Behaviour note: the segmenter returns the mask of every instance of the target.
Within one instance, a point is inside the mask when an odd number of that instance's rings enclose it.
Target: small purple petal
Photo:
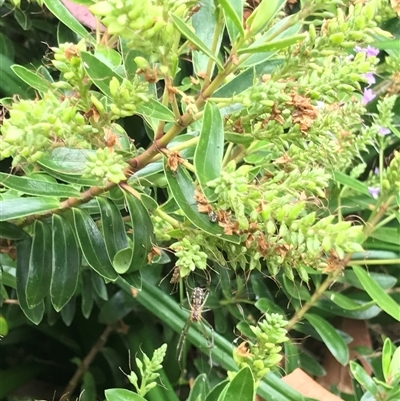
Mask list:
[[[377,56],[379,54],[379,50],[368,45],[367,48],[363,48],[359,46],[355,46],[353,50],[357,53],[363,52],[365,53],[367,57]]]
[[[367,104],[375,98],[377,96],[373,93],[372,89],[364,89],[362,100],[362,104],[365,105]]]
[[[379,175],[379,168],[377,167],[375,167],[374,172],[375,175]]]
[[[391,133],[391,132],[388,128],[382,127],[380,127],[378,131],[379,135],[384,136],[385,136]]]
[[[371,195],[374,199],[377,199],[379,195],[380,191],[380,188],[376,187],[368,187],[368,190]]]
[[[379,49],[374,48],[369,45],[368,45],[365,52],[366,52],[367,57],[377,56],[379,53],[380,52]]]
[[[371,72],[367,72],[369,73],[364,74],[364,77],[369,85],[375,84],[376,80],[373,73]]]

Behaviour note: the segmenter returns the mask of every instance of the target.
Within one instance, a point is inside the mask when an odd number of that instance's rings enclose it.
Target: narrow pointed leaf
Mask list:
[[[349,353],[348,348],[346,344],[342,338],[331,324],[324,319],[319,316],[315,314],[308,313],[304,316],[314,328],[320,336],[327,347],[338,362],[344,366],[348,363],[349,357]]]
[[[80,267],[80,255],[78,246],[72,229],[68,221],[61,216],[53,214],[52,219],[52,274],[50,288],[51,301],[54,308],[58,313],[67,304],[75,293],[78,283]]]
[[[147,209],[143,206],[142,202],[130,194],[125,192],[125,198],[129,210],[133,232],[132,236],[133,246],[133,252],[130,265],[127,271],[122,273],[128,273],[139,270],[148,263],[148,255],[151,251],[153,245],[155,241],[153,226],[149,215]]]
[[[90,216],[85,212],[79,209],[72,209],[73,214],[75,230],[81,250],[88,263],[98,274],[111,281],[114,281],[119,277],[113,268],[106,252],[104,240],[98,228]]]
[[[0,173],[0,181],[5,187],[9,188],[14,189],[25,194],[34,196],[55,197],[80,197],[80,192],[70,186],[65,185],[51,182],[47,181],[38,180],[30,177],[23,177],[2,173]]]
[[[208,101],[205,107],[201,131],[194,158],[194,163],[196,170],[196,175],[204,194],[210,203],[214,201],[218,198],[213,189],[207,187],[207,182],[217,178],[221,175],[223,153],[224,149],[224,131],[222,118],[218,106]]]
[[[105,394],[107,401],[146,401],[146,399],[132,391],[125,389],[115,388],[113,389],[109,389],[105,390]]]
[[[28,234],[20,227],[16,225],[9,222],[0,222],[0,238],[4,238],[12,240],[19,240],[24,238],[28,236]]]
[[[245,48],[238,50],[238,54],[258,53],[267,52],[275,50],[279,50],[290,46],[304,39],[307,36],[300,34],[295,36],[278,40],[273,41],[256,46]]]
[[[118,252],[127,248],[130,250],[127,237],[125,231],[125,226],[120,212],[116,205],[111,200],[101,197],[97,197],[96,199],[100,209],[102,224],[102,230],[105,241],[106,249],[109,260],[112,261],[115,270],[120,273],[127,271],[130,265],[131,259],[129,254],[124,263],[124,259],[118,259],[119,263],[115,264],[114,259]]]
[[[71,299],[65,306],[61,311],[61,317],[66,326],[70,326],[72,323],[75,315],[76,309],[76,299],[77,298],[73,297]]]
[[[201,213],[198,212],[194,196],[195,192],[194,188],[194,184],[191,178],[185,169],[180,166],[176,172],[171,171],[164,165],[165,174],[168,182],[168,185],[175,200],[189,221],[197,227],[212,235],[223,238],[229,242],[240,243],[240,237],[233,235],[225,235],[222,228],[217,224],[211,222],[207,214]]]
[[[72,15],[64,6],[61,1],[47,0],[43,0],[43,2],[53,15],[55,15],[60,21],[74,32],[83,38],[89,41],[93,42],[94,39],[89,34],[86,30]]]
[[[81,286],[82,284],[81,298],[82,300],[81,309],[83,316],[87,319],[89,318],[94,304],[93,289],[91,278],[90,271],[84,271],[82,275],[82,279]]]
[[[26,298],[29,309],[38,305],[48,294],[50,289],[51,273],[52,248],[51,233],[51,228],[46,224],[36,219],[34,226],[34,232],[32,245],[29,263],[29,267],[26,285]]]
[[[32,240],[31,237],[17,243],[17,257],[16,280],[16,289],[20,307],[27,318],[35,324],[38,325],[41,321],[43,317],[45,309],[44,301],[40,303],[35,307],[29,310],[26,300],[26,287],[27,279],[29,271],[29,263],[32,244]]]
[[[234,42],[238,34],[242,37],[244,36],[244,29],[242,24],[243,14],[243,4],[242,0],[217,0],[223,9],[226,24],[228,32],[231,42]]]
[[[46,80],[42,78],[36,73],[20,65],[13,65],[11,68],[14,73],[23,81],[33,88],[41,92],[46,92],[51,88],[50,84]]]
[[[197,47],[198,50],[201,51],[210,58],[217,64],[220,69],[223,69],[223,66],[221,62],[217,57],[213,55],[206,45],[200,39],[196,34],[192,32],[188,26],[186,25],[184,21],[175,15],[171,14],[171,18],[176,27],[184,37]]]
[[[43,198],[26,197],[22,198],[9,199],[0,201],[0,221],[5,221],[19,218],[31,215],[38,213],[45,212],[56,209],[60,206],[60,202],[57,200],[49,198]]]
[[[400,309],[398,304],[380,287],[362,267],[357,266],[353,266],[353,270],[357,277],[361,283],[364,289],[368,294],[376,303],[381,309],[398,321],[400,321]]]

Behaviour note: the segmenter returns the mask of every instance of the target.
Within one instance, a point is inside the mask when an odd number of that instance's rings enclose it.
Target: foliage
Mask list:
[[[58,2],[47,0],[25,3],[13,0],[1,5],[10,12],[1,23],[18,39],[34,32],[33,39],[47,41],[49,47],[29,60],[12,40],[5,40],[0,48],[6,82],[1,88],[3,110],[0,141],[1,174],[0,229],[2,251],[0,255],[1,345],[9,359],[14,352],[20,337],[35,360],[51,360],[70,375],[64,378],[61,399],[75,395],[78,384],[84,391],[82,398],[97,399],[104,389],[107,400],[178,399],[173,387],[184,387],[186,377],[196,376],[188,400],[254,400],[254,393],[272,400],[306,400],[280,379],[284,372],[276,367],[285,359],[285,374],[299,367],[314,376],[323,376],[323,367],[302,350],[310,347],[307,337],[323,343],[338,363],[349,366],[349,337],[335,326],[335,317],[384,322],[399,321],[400,212],[399,51],[399,30],[394,13],[386,0],[364,2],[305,0],[298,6],[279,0],[263,0],[243,23],[243,1],[235,0],[169,1],[80,1],[101,21],[92,35]],[[378,394],[382,400],[395,399],[398,370],[394,345],[386,338],[381,359],[383,375],[371,379],[361,367],[351,361],[351,372],[366,391],[364,396],[355,382],[354,401]],[[210,366],[186,348],[184,369],[181,373],[173,350],[189,314],[181,306],[184,292],[205,285],[209,294],[206,305],[191,305],[191,316],[211,308],[215,330],[192,323],[186,339],[213,362]],[[15,376],[11,363],[0,362],[7,385],[2,391],[3,398],[31,378],[54,374],[45,363],[30,364],[27,357]],[[138,357],[134,368],[125,379],[118,368],[126,368],[127,347],[133,356],[143,349],[143,363]],[[40,344],[51,340],[59,351],[59,359]],[[179,298],[164,278],[172,271],[171,284],[179,286]],[[238,347],[231,347],[237,329],[242,340]],[[213,348],[208,347],[205,335],[213,339]],[[128,380],[137,392],[116,387],[128,387]],[[38,347],[28,346],[32,335]],[[303,337],[301,348],[294,338]]]

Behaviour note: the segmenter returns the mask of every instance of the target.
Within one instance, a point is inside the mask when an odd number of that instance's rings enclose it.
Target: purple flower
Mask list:
[[[377,167],[375,167],[374,172],[375,175],[379,175],[379,168]]]
[[[364,89],[362,100],[362,105],[366,105],[367,104],[375,98],[377,96],[373,93],[372,89]]]
[[[382,136],[385,136],[391,133],[391,132],[388,128],[382,127],[380,127],[378,131],[378,134]]]
[[[364,77],[369,85],[375,84],[376,80],[373,73],[371,72],[367,72],[369,73],[364,74]]]
[[[377,199],[379,195],[380,191],[380,188],[376,187],[368,187],[368,190],[371,196],[375,199]]]
[[[367,48],[363,48],[359,46],[355,46],[354,49],[354,50],[356,53],[363,52],[365,53],[367,57],[377,56],[379,54],[379,50],[368,45]]]
[[[365,52],[366,52],[367,57],[377,56],[379,53],[380,52],[379,49],[374,48],[368,45]]]

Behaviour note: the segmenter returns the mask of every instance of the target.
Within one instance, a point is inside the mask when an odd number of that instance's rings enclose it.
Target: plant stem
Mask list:
[[[88,369],[90,365],[93,361],[98,352],[103,348],[107,341],[109,336],[114,330],[114,325],[108,325],[81,363],[78,367],[75,373],[71,379],[63,392],[63,394],[60,399],[60,401],[67,401],[71,396],[78,384],[80,379]]]

